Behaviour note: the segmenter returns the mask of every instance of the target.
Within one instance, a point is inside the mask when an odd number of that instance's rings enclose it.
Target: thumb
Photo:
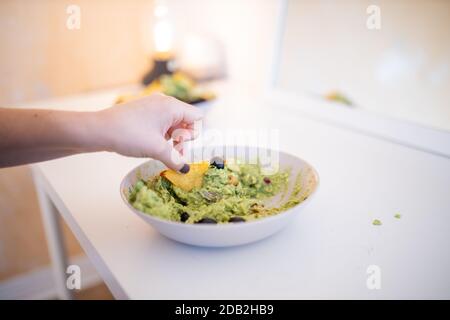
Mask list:
[[[163,146],[160,152],[158,152],[155,156],[156,159],[161,161],[169,168],[182,173],[187,173],[190,169],[188,164],[186,164],[179,152],[176,150],[170,142],[161,139],[160,144]]]
[[[199,109],[198,108],[188,104],[184,103],[183,104],[182,112],[183,120],[184,122],[188,123],[192,123],[196,121],[201,120],[203,117],[203,112]]]

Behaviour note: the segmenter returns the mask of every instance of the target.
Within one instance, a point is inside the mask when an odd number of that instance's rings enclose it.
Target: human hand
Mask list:
[[[189,166],[182,160],[183,142],[194,139],[196,135],[194,128],[194,122],[202,119],[202,112],[197,108],[171,97],[160,94],[153,95],[112,107],[98,112],[98,116],[105,139],[104,149],[127,156],[138,157],[150,157],[161,161],[170,168],[184,173],[188,172]]]

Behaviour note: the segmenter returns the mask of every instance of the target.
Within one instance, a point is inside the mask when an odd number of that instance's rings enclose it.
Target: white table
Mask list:
[[[53,203],[69,226],[115,297],[121,299],[205,299],[250,298],[254,299],[349,298],[375,299],[382,298],[450,298],[450,160],[445,158],[321,123],[292,112],[288,113],[279,107],[242,98],[224,89],[220,100],[206,109],[205,128],[279,128],[280,147],[309,161],[319,172],[321,184],[316,196],[289,227],[272,237],[257,243],[235,248],[211,249],[188,246],[166,239],[129,211],[120,198],[119,185],[126,173],[145,160],[127,158],[109,153],[84,154],[33,165],[61,297],[71,297],[64,285],[64,252],[60,244]],[[111,104],[120,89],[33,104],[39,107],[82,110],[103,108]],[[366,284],[369,265],[378,265],[381,271],[381,289],[369,290]],[[383,226],[371,225],[374,218],[382,220]],[[395,213],[401,213],[401,219],[394,219]]]

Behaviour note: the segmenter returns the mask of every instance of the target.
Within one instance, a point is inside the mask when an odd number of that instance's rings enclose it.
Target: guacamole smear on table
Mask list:
[[[130,189],[128,201],[136,209],[147,214],[172,221],[187,223],[233,223],[250,221],[276,214],[297,204],[303,200],[298,195],[300,186],[295,186],[292,194],[282,206],[276,207],[266,207],[264,201],[276,195],[286,193],[289,180],[289,171],[279,171],[269,176],[264,175],[259,164],[249,164],[227,161],[216,160],[206,163],[191,164],[191,171],[183,178],[182,174],[169,170],[164,170],[161,174],[146,181],[140,180]],[[194,187],[189,187],[188,183],[192,183]]]

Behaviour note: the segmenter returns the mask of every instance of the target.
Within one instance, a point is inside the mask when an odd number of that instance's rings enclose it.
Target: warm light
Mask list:
[[[166,52],[171,51],[172,47],[173,31],[172,27],[169,21],[160,21],[155,25],[154,30],[154,34],[155,48],[157,52]]]
[[[155,23],[153,31],[154,35],[154,39],[155,49],[157,53],[167,53],[171,51],[173,47],[173,27],[168,17],[168,7],[162,4],[159,4],[155,6],[154,14],[155,18]]]

